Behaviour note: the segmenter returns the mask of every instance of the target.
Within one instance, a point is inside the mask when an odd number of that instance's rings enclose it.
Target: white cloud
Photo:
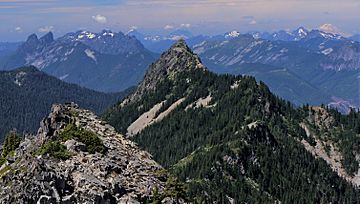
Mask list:
[[[174,26],[172,25],[168,25],[164,26],[165,31],[166,30],[169,30],[174,29]]]
[[[191,26],[191,24],[187,24],[189,23],[185,24],[181,24],[180,27],[190,28]]]
[[[23,29],[21,27],[17,27],[16,26],[15,31],[19,33],[23,32]]]
[[[130,27],[130,30],[137,30],[138,28],[138,27],[134,25]]]
[[[257,24],[257,21],[254,19],[250,21],[249,24],[249,25],[253,25]]]
[[[107,23],[107,18],[105,16],[98,14],[96,16],[92,16],[92,19],[96,21],[98,23],[103,24]]]
[[[40,27],[38,30],[38,31],[43,33],[52,32],[54,31],[54,26],[43,26],[45,27]]]

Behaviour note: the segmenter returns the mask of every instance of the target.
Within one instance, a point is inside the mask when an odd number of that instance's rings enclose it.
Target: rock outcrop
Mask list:
[[[27,136],[16,150],[13,157],[0,167],[0,203],[143,203],[154,198],[154,195],[166,195],[168,177],[163,168],[151,158],[150,154],[139,149],[136,144],[126,139],[115,131],[113,127],[98,119],[96,115],[89,111],[80,109],[74,103],[64,105],[53,105],[51,113],[41,122],[41,126],[36,136]],[[60,140],[60,136],[68,127],[70,123],[80,130],[90,132],[100,139],[106,151],[90,153],[88,146],[82,142],[77,137]],[[39,150],[52,141],[60,141],[69,157],[65,159],[58,159],[50,154],[39,154]],[[174,203],[180,202],[168,196],[162,196],[164,200]]]

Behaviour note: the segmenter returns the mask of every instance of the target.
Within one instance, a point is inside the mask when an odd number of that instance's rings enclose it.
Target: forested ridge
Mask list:
[[[244,76],[216,75],[206,70],[190,68],[186,71],[182,71],[168,75],[158,82],[155,89],[143,95],[140,100],[117,104],[105,114],[104,118],[119,131],[126,135],[129,126],[144,113],[164,100],[164,105],[159,109],[156,115],[161,113],[181,98],[186,99],[161,121],[148,126],[132,138],[143,148],[151,153],[157,161],[186,184],[191,199],[197,203],[211,203],[215,202],[224,203],[273,203],[279,201],[285,203],[360,203],[359,190],[349,182],[337,175],[325,161],[320,158],[316,158],[308,151],[304,147],[300,141],[304,140],[314,145],[314,138],[308,136],[300,124],[306,122],[313,112],[310,106],[295,107],[290,103],[272,94],[264,83],[258,82],[252,77]],[[348,151],[353,157],[345,158],[353,167],[357,162],[355,157],[359,152],[356,145],[359,137],[359,113],[352,112],[349,116],[340,115],[336,110],[327,110],[338,126],[344,127],[332,136],[340,142],[340,150],[344,146],[349,146],[350,150],[342,149],[345,156]],[[206,105],[195,106],[193,102],[211,96],[211,102]],[[345,133],[351,129],[351,136]],[[186,64],[180,61],[179,64]]]
[[[127,93],[121,93],[107,94],[90,90],[73,84],[66,83],[54,77],[49,76],[33,67],[24,67],[11,71],[1,71],[0,74],[0,132],[0,140],[1,142],[6,133],[13,129],[17,129],[20,132],[35,132],[39,127],[40,122],[48,113],[53,103],[59,103],[74,102],[85,108],[89,109],[99,114],[119,100]]]

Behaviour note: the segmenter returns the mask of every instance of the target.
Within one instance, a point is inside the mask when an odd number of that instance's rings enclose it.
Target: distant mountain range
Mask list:
[[[189,30],[185,29],[179,29],[172,32],[167,35],[150,35],[144,34],[135,29],[132,29],[127,32],[127,35],[136,37],[140,41],[143,43],[146,48],[156,53],[161,53],[168,49],[171,45],[181,38],[185,39],[190,47],[201,42],[211,40],[221,40],[230,39],[243,34],[235,30],[231,31],[221,34],[211,36],[207,35],[193,35]],[[346,38],[338,34],[334,34],[319,30],[309,30],[303,27],[299,27],[299,28],[293,31],[288,31],[282,30],[275,32],[271,33],[267,32],[255,32],[243,33],[246,34],[251,34],[254,38],[259,39],[263,39],[273,41],[299,41],[303,39],[308,37],[313,38],[322,36],[329,39],[331,38],[336,39],[342,39]],[[360,34],[349,37],[348,39],[360,41]]]
[[[319,37],[321,36],[329,39],[330,38],[342,39],[343,38],[341,35],[329,33],[319,30],[312,30],[310,31],[303,27],[299,27],[299,28],[293,31],[286,31],[282,30],[275,32],[271,34],[267,32],[262,32],[264,33],[258,32],[250,32],[254,37],[255,38],[259,38],[274,41],[280,40],[281,41],[299,41],[306,38],[312,38]]]
[[[73,32],[56,39],[49,33],[39,39],[36,35],[31,35],[25,43],[4,44],[3,49],[6,54],[0,57],[0,69],[9,70],[24,65],[32,65],[37,67],[41,70],[66,82],[74,83],[95,90],[110,92],[120,91],[137,84],[145,74],[145,68],[152,63],[159,54],[168,48],[179,39],[183,38],[192,49],[202,57],[204,63],[213,71],[219,73],[248,74],[266,82],[274,93],[291,101],[296,104],[328,104],[344,112],[348,112],[349,107],[360,107],[359,90],[360,45],[357,34],[351,38],[346,38],[340,35],[329,33],[319,30],[311,30],[301,27],[293,31],[279,31],[272,33],[252,32],[244,35],[235,30],[216,36],[193,35],[188,29],[178,29],[164,36],[156,35],[147,35],[133,29],[124,34],[105,30],[99,33],[84,31]]]
[[[296,104],[301,104],[305,103],[316,104],[322,103],[329,104],[342,110],[347,113],[348,108],[344,108],[344,104],[351,104],[355,107],[359,107],[360,103],[359,98],[359,89],[358,85],[359,81],[360,59],[360,43],[334,34],[325,33],[317,30],[309,31],[302,28],[290,33],[273,34],[269,41],[259,37],[258,34],[245,34],[223,40],[204,41],[204,42],[193,46],[195,52],[201,56],[205,64],[213,70],[220,73],[247,74],[253,75],[259,79],[265,81],[275,93],[291,101]]]
[[[186,39],[187,41],[190,45],[194,45],[200,43],[205,40],[207,40],[213,37],[208,36],[198,35],[199,36],[194,36],[189,30],[185,29],[179,29],[172,32],[167,35],[163,36],[159,35],[146,35],[141,33],[135,29],[133,29],[129,31],[128,30],[127,35],[136,37],[138,40],[142,42],[145,47],[153,52],[157,53],[161,53],[165,51],[174,43],[178,40],[181,39]]]
[[[141,80],[146,68],[154,59],[156,55],[148,50],[135,38],[125,35],[121,32],[117,33],[105,30],[100,33],[94,33],[86,31],[81,31],[67,34],[55,40],[51,32],[38,39],[38,37],[34,34],[28,37],[27,41],[19,46],[16,51],[7,57],[3,57],[0,61],[0,69],[6,70],[10,70],[20,66],[25,66],[32,65],[45,72],[62,80],[96,90],[110,92],[120,91],[137,84]]]
[[[24,131],[33,132],[37,131],[39,125],[39,121],[46,116],[50,107],[55,103],[75,102],[99,114],[127,94],[127,92],[124,93],[108,94],[98,92],[87,89],[74,84],[69,84],[46,74],[33,67],[25,67],[9,71],[0,71],[0,141],[2,141],[5,134],[14,128],[20,132]]]

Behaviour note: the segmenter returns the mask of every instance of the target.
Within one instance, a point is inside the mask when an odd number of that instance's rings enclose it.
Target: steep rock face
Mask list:
[[[159,164],[152,160],[150,154],[141,150],[132,142],[115,132],[114,128],[97,118],[92,112],[80,109],[74,103],[65,105],[54,105],[49,116],[42,121],[37,136],[27,136],[15,152],[13,158],[9,159],[0,169],[1,184],[0,191],[0,203],[117,203],[142,203],[151,198],[155,189],[161,195],[166,189],[166,182],[168,178]],[[79,137],[60,141],[70,156],[66,159],[55,159],[53,154],[40,154],[36,153],[45,145],[51,142],[58,141],[61,134],[72,123],[82,130],[97,135],[106,150],[101,152],[90,153],[88,144],[81,143]],[[173,198],[165,198],[171,201]]]
[[[308,137],[313,139],[310,143],[304,140],[302,142],[305,148],[316,157],[324,159],[339,176],[344,178],[358,188],[360,187],[360,168],[359,164],[360,152],[357,147],[358,135],[359,130],[356,128],[352,128],[344,121],[340,126],[335,118],[347,116],[339,116],[333,111],[318,107],[311,107],[307,117],[301,124],[301,126],[305,131]],[[353,111],[348,114],[350,118],[354,116],[354,112]],[[346,119],[342,120],[346,121]]]
[[[201,62],[200,58],[192,52],[190,48],[186,44],[185,40],[181,39],[167,51],[162,54],[159,60],[152,64],[149,68],[143,80],[135,92],[125,102],[137,100],[145,93],[150,91],[154,91],[156,85],[164,79],[164,78],[173,77],[175,73],[195,69],[201,69],[206,70],[205,66]]]

